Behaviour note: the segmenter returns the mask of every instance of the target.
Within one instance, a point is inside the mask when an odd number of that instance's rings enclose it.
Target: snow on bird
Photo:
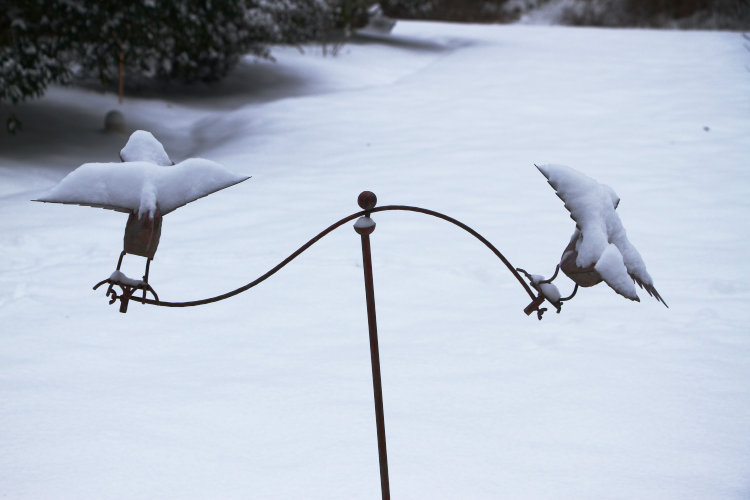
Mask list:
[[[139,218],[146,214],[152,219],[157,209],[164,215],[188,203],[248,179],[249,177],[233,173],[217,163],[199,158],[191,158],[175,164],[170,160],[161,144],[147,131],[135,131],[120,153],[122,163],[91,163],[83,164],[65,177],[55,186],[35,201],[89,206],[139,214]]]
[[[136,130],[130,137],[128,141],[119,154],[122,162],[137,161],[148,161],[163,166],[169,166],[174,164],[165,151],[163,146],[150,132],[142,130]]]
[[[655,288],[641,256],[628,239],[620,218],[615,211],[620,200],[613,189],[569,167],[558,165],[536,165],[564,204],[577,226],[561,258],[560,267],[566,275],[582,287],[592,286],[603,281],[619,294],[632,300],[639,301],[634,283],[668,307]]]

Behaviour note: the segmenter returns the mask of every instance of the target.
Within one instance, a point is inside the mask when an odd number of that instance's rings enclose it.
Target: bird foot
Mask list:
[[[559,271],[559,265],[551,278],[547,279],[539,275],[533,275],[520,268],[516,268],[517,271],[525,276],[529,282],[532,288],[538,292],[536,299],[523,310],[528,315],[535,311],[537,312],[538,319],[542,320],[542,315],[548,309],[539,307],[545,300],[553,306],[558,314],[561,312],[562,302],[567,299],[562,299],[559,290],[552,282],[557,276]]]
[[[531,315],[531,313],[536,311],[538,319],[541,320],[543,315],[547,310],[547,308],[540,308],[539,306],[544,303],[545,297],[540,293],[529,305],[524,308],[524,313],[527,315]]]
[[[119,311],[126,314],[129,302],[135,292],[139,290],[143,291],[142,299],[145,301],[147,293],[151,293],[156,301],[160,301],[155,291],[148,283],[145,276],[143,280],[137,280],[130,278],[120,271],[116,269],[108,278],[97,283],[93,288],[95,290],[105,283],[109,285],[107,289],[106,296],[110,298],[109,304],[113,304],[119,299],[120,305]],[[119,293],[115,288],[119,286]]]

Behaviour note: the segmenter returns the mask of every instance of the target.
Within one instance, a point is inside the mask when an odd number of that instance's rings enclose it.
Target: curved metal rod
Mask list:
[[[532,290],[501,252],[485,238],[469,226],[453,218],[438,212],[417,207],[398,205],[389,205],[360,211],[343,218],[322,231],[303,245],[281,262],[264,274],[255,280],[227,293],[200,300],[181,302],[167,302],[141,297],[132,296],[130,300],[153,305],[169,307],[188,307],[202,305],[223,300],[246,291],[264,281],[277,272],[310,247],[329,233],[346,223],[362,216],[369,216],[372,212],[395,211],[408,211],[420,213],[445,220],[465,230],[479,240],[499,258],[517,279],[532,300],[536,298]]]
[[[579,287],[580,286],[576,283],[572,292],[568,297],[562,298],[558,301],[562,303],[563,302],[571,300],[576,294]]]
[[[560,269],[560,265],[558,264],[551,278],[544,280],[538,282],[538,284],[549,284],[556,279]]]
[[[525,281],[508,260],[495,246],[484,237],[472,228],[456,219],[441,213],[431,210],[417,207],[398,205],[388,205],[390,206],[376,207],[370,211],[375,212],[393,210],[408,211],[420,213],[432,216],[449,222],[461,228],[479,240],[497,256],[501,260],[522,286],[527,293],[533,300],[535,296],[532,290]]]

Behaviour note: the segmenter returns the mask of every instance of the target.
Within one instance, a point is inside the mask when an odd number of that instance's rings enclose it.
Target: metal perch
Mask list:
[[[132,300],[147,304],[168,307],[189,307],[202,305],[223,300],[247,291],[269,278],[325,236],[346,223],[364,216],[369,216],[374,213],[389,211],[403,211],[420,213],[444,220],[459,227],[473,236],[480,241],[496,255],[516,279],[533,301],[527,308],[532,307],[524,312],[528,315],[537,310],[539,305],[546,299],[542,294],[536,295],[516,269],[500,251],[488,240],[474,229],[457,219],[433,210],[405,205],[390,205],[375,207],[377,198],[373,192],[365,191],[359,195],[358,202],[363,210],[347,216],[332,224],[312,238],[278,264],[256,279],[234,290],[215,296],[203,299],[189,301],[175,302],[165,301],[140,297],[132,297]],[[535,302],[537,306],[531,307]]]

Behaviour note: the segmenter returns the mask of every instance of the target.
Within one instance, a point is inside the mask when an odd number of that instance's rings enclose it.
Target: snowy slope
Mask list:
[[[167,215],[149,280],[163,300],[191,300],[222,293],[256,278],[330,223],[355,211],[358,192],[372,189],[382,204],[411,204],[446,212],[486,235],[517,266],[547,276],[553,271],[573,227],[566,211],[533,164],[566,163],[614,188],[623,200],[617,208],[670,310],[655,301],[629,302],[602,285],[587,290],[540,322],[521,313],[529,298],[496,259],[476,241],[446,223],[415,214],[381,213],[372,237],[392,498],[663,499],[742,499],[750,496],[750,268],[747,263],[750,174],[750,57],[738,34],[723,33],[455,25],[399,22],[391,40],[362,39],[325,58],[319,48],[275,50],[276,63],[247,61],[219,88],[179,88],[166,97],[129,98],[122,108],[132,129],[147,129],[162,141],[174,162],[201,155],[253,180]],[[132,305],[125,316],[90,287],[111,273],[121,248],[125,214],[29,202],[84,162],[114,162],[127,137],[100,132],[104,111],[117,105],[114,97],[76,89],[53,89],[44,100],[19,107],[25,133],[0,139],[0,426],[0,495],[18,499],[259,498],[379,498],[379,481],[359,238],[348,226],[333,233],[257,289],[217,304],[185,310]],[[125,264],[137,277],[143,262],[132,256]],[[573,285],[563,277],[556,282],[565,296]]]

